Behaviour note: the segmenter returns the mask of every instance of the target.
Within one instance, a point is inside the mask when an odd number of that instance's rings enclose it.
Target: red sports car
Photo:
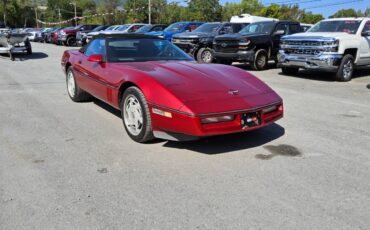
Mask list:
[[[121,111],[124,126],[129,136],[137,142],[145,142],[155,138],[160,138],[170,140],[189,140],[201,137],[249,131],[265,126],[283,117],[283,103],[281,98],[267,85],[249,73],[235,67],[217,64],[198,64],[179,48],[167,41],[157,37],[134,34],[117,35],[98,35],[90,43],[79,50],[69,50],[64,52],[62,59],[62,67],[66,74],[67,90],[71,99],[76,102],[87,100],[91,95],[107,103]]]

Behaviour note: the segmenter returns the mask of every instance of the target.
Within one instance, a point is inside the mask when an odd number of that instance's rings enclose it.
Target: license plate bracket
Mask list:
[[[241,125],[243,129],[252,127],[259,126],[261,123],[261,116],[259,112],[254,112],[250,113],[246,113],[241,115]]]

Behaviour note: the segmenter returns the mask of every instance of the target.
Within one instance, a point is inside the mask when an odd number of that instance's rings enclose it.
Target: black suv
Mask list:
[[[215,36],[224,34],[235,33],[239,32],[242,28],[249,24],[245,23],[240,23],[218,22],[213,22],[209,23],[205,23],[192,32],[187,32],[173,35],[172,42],[185,51],[193,55],[198,62],[209,63],[213,62],[214,59],[213,54],[213,41]]]
[[[299,22],[287,21],[264,21],[250,24],[236,34],[223,35],[215,37],[213,45],[215,50],[214,55],[219,62],[225,64],[230,64],[234,61],[241,62],[249,62],[253,70],[262,70],[267,68],[269,59],[277,61],[277,56],[279,49],[281,36],[302,32]]]

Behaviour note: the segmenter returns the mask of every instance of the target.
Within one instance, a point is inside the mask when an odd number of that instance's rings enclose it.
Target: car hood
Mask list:
[[[251,37],[268,36],[267,34],[263,33],[233,33],[235,34],[231,34],[221,35],[216,37],[216,40],[220,41],[227,40],[239,40],[246,37],[251,38]]]
[[[281,98],[269,87],[259,79],[241,69],[229,66],[212,64],[199,64],[194,62],[184,61],[151,61],[153,62],[121,63],[115,63],[116,68],[129,68],[144,72],[170,92],[175,97],[182,103],[179,107],[174,109],[193,114],[204,114],[238,110],[254,108],[281,101]],[[239,91],[234,95],[229,91]],[[168,106],[164,104],[159,104],[162,106]],[[154,100],[150,102],[156,103]]]
[[[327,38],[344,39],[349,39],[353,38],[354,35],[343,32],[306,32],[304,33],[299,33],[291,35],[285,36],[282,38],[287,39],[291,38],[294,39],[323,39]]]
[[[180,33],[173,36],[173,38],[197,38],[208,37],[212,37],[216,35],[213,33],[196,32],[183,32],[185,33]]]

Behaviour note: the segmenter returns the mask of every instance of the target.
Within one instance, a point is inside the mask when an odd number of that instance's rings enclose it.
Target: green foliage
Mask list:
[[[111,24],[120,24],[136,22],[148,23],[149,19],[149,15],[148,8],[149,0],[1,0],[0,5],[0,14],[5,16],[7,24],[12,27],[36,27],[35,12],[36,7],[39,19],[46,22],[57,22],[61,20],[66,20],[74,17],[74,5],[70,3],[76,3],[77,16],[88,16],[78,23]],[[151,23],[157,23],[170,24],[177,21],[229,21],[232,16],[247,13],[252,15],[269,17],[273,18],[294,20],[309,23],[315,23],[323,19],[322,15],[304,11],[296,5],[283,5],[271,4],[267,6],[263,5],[260,0],[242,0],[238,3],[230,3],[226,2],[222,7],[219,0],[188,0],[188,5],[180,5],[171,1],[163,0],[151,0]],[[334,16],[370,16],[370,8],[357,12],[351,9],[338,11]],[[115,13],[112,15],[108,15],[96,17],[91,16],[98,13]],[[61,26],[74,25],[73,21]],[[40,24],[38,26],[50,26]],[[46,6],[41,9],[40,6]]]
[[[339,10],[334,14],[329,17],[330,18],[335,18],[352,17],[370,17],[370,8],[366,8],[363,13],[361,10],[358,10],[357,13],[354,9],[350,8],[351,9],[345,9]]]

